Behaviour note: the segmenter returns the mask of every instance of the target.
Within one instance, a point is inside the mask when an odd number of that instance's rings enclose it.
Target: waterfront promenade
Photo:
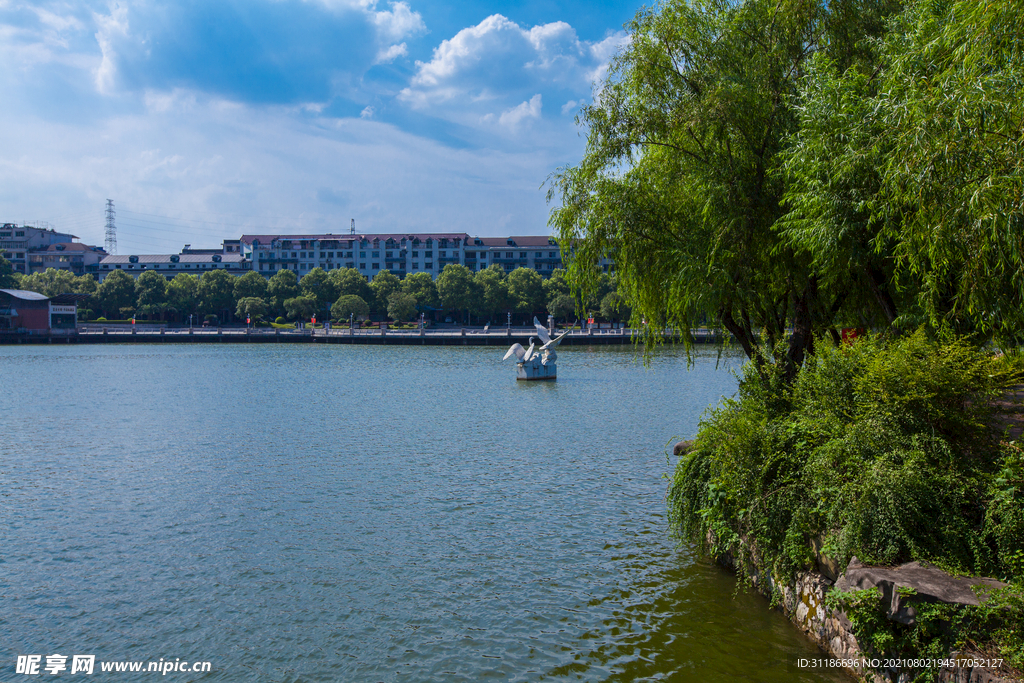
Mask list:
[[[183,328],[148,325],[110,325],[86,324],[71,330],[53,330],[41,333],[0,332],[0,344],[96,344],[119,343],[289,343],[312,344],[433,345],[499,346],[528,341],[529,336],[537,336],[533,327],[507,327],[493,328],[473,327],[400,330],[394,329],[349,329],[345,328],[305,330],[225,327],[221,328]],[[571,330],[561,342],[563,346],[629,344],[634,340],[634,329],[612,329]],[[722,337],[707,330],[694,330],[694,338],[699,343],[718,343]],[[672,341],[673,335],[666,330],[665,341]]]

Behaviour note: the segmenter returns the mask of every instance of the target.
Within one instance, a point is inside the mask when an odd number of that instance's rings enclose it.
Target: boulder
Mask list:
[[[691,440],[683,440],[676,443],[673,448],[673,455],[678,456],[686,455],[693,448],[694,442]]]
[[[955,576],[924,562],[913,562],[894,567],[879,567],[865,565],[854,557],[835,583],[835,588],[841,591],[860,590],[874,587],[881,590],[883,605],[887,605],[887,615],[890,620],[909,625],[915,622],[917,612],[914,605],[924,602],[969,605],[980,605],[979,596],[983,599],[988,592],[1008,585],[992,578]],[[914,595],[901,595],[898,588],[909,588],[914,590]]]

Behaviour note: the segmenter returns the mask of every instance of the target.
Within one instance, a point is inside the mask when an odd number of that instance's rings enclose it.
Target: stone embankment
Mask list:
[[[752,577],[753,586],[766,597],[781,596],[778,605],[794,624],[817,644],[822,651],[838,659],[860,664],[847,668],[851,674],[868,683],[909,683],[913,677],[909,671],[883,666],[872,667],[872,658],[882,665],[883,659],[867,655],[867,650],[854,634],[851,623],[842,611],[829,609],[824,601],[832,588],[844,591],[878,588],[887,609],[887,618],[910,626],[916,621],[915,603],[936,602],[977,606],[986,592],[1007,585],[996,580],[982,577],[957,577],[925,563],[914,562],[895,567],[876,567],[866,565],[853,558],[842,572],[837,564],[821,553],[821,547],[814,547],[818,571],[799,573],[791,583],[780,583],[766,571]],[[1021,679],[1006,678],[984,667],[970,665],[983,657],[964,652],[950,654],[950,659],[960,662],[960,666],[942,668],[939,672],[938,683],[1022,683]],[[680,441],[674,445],[673,453],[678,456],[686,454],[693,446],[693,441]],[[732,555],[716,558],[722,565],[736,570]],[[900,588],[913,589],[915,595],[910,598]]]

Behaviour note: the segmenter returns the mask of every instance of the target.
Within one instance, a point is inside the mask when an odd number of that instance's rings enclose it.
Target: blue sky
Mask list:
[[[4,103],[0,115],[0,215],[1,221],[43,221],[102,245],[104,200],[117,202],[119,254],[176,251],[183,243],[208,244],[246,232],[344,232],[355,217],[359,231],[464,231],[474,235],[545,234],[548,211],[541,184],[556,167],[580,160],[584,140],[572,119],[626,38],[623,28],[639,5],[562,0],[425,2],[421,0],[218,0],[85,2],[0,0],[0,82]]]

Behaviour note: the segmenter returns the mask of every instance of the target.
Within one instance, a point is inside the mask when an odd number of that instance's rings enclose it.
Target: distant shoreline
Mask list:
[[[48,332],[0,332],[0,345],[39,344],[96,344],[253,343],[358,344],[385,345],[418,345],[499,346],[527,342],[530,336],[537,336],[533,328],[505,327],[485,331],[481,326],[449,329],[403,330],[375,329],[289,330],[259,328],[248,330],[244,328],[165,328],[156,330],[126,325],[113,325],[97,329],[90,325],[89,331],[69,330],[55,330]],[[633,329],[613,330],[572,330],[560,343],[565,346],[617,345],[634,343]],[[694,334],[696,343],[721,343],[722,335],[701,331]],[[665,342],[673,341],[672,335],[665,335]]]

